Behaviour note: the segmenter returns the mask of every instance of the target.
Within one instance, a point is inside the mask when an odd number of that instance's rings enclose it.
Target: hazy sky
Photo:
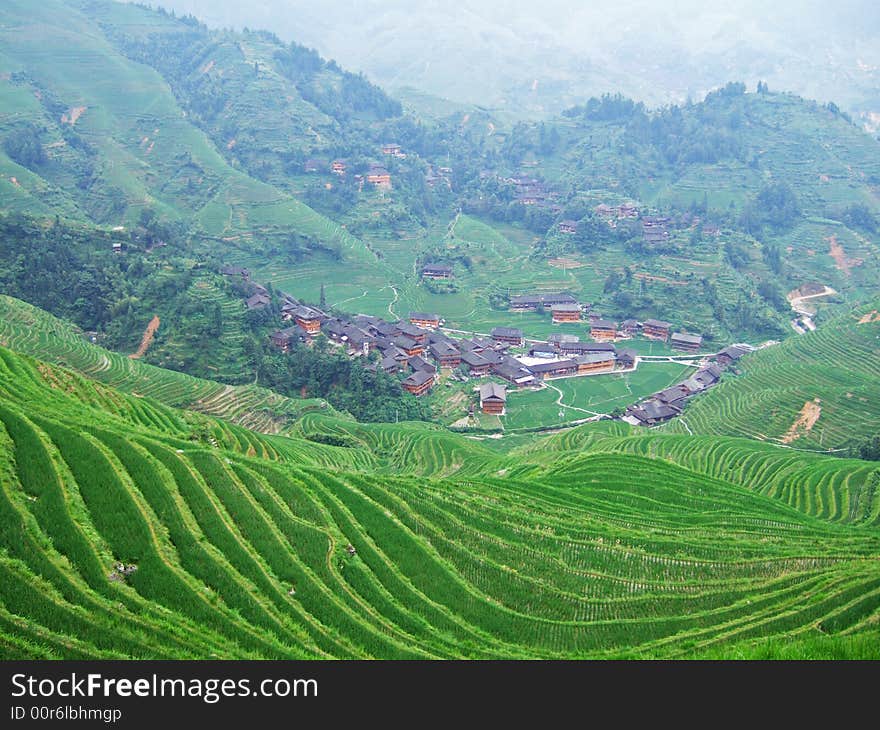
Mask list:
[[[297,0],[159,0],[164,7],[196,15],[210,26],[263,28],[316,49],[350,69],[363,72],[391,90],[412,85],[440,96],[471,102],[529,104],[528,89],[532,86],[535,107],[564,106],[585,94],[619,90],[654,103],[699,95],[729,80],[768,81],[770,85],[824,101],[833,100],[855,109],[879,109],[880,5],[876,0],[809,0],[769,2],[765,0],[601,0],[589,2],[565,0],[341,0],[328,2]]]

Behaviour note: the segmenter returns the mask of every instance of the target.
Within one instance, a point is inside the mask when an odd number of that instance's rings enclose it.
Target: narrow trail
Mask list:
[[[160,325],[160,319],[158,316],[154,316],[148,324],[145,330],[140,344],[136,352],[129,355],[129,359],[139,359],[145,354],[152,343],[154,336]]]
[[[543,384],[548,388],[558,392],[558,397],[554,404],[573,410],[589,414],[589,415],[597,417],[603,415],[599,413],[563,403],[564,394],[558,387],[546,382]]]
[[[399,293],[397,289],[394,285],[388,284],[387,286],[393,291],[394,297],[388,306],[388,311],[392,318],[400,319],[399,315],[397,315],[393,309],[394,304],[396,304],[399,300]]]

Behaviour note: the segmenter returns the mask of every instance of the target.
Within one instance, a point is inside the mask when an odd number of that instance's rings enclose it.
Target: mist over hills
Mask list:
[[[554,0],[537,4],[516,0],[486,4],[464,0],[451,6],[432,0],[344,1],[318,7],[302,0],[261,0],[243,5],[222,0],[163,0],[162,7],[196,15],[211,26],[269,28],[283,38],[309,45],[394,91],[410,86],[446,98],[536,115],[553,114],[592,95],[617,91],[655,105],[695,98],[733,78],[753,86],[761,79],[771,86],[823,102],[832,101],[876,124],[870,113],[880,113],[880,19],[873,2],[848,0],[832,5],[814,0],[768,4],[750,0],[726,3],[689,0],[662,4],[640,0],[626,3],[596,2],[585,4]]]

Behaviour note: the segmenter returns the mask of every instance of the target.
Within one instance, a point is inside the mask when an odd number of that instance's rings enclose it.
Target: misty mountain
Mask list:
[[[212,26],[268,28],[283,38],[315,47],[324,55],[363,73],[392,91],[413,87],[442,97],[536,116],[555,113],[592,95],[618,91],[653,105],[700,97],[730,80],[742,80],[752,87],[759,80],[819,101],[832,101],[867,118],[880,110],[880,15],[868,0],[844,0],[832,6],[819,0],[768,4],[753,0],[728,2],[687,0],[661,4],[645,1],[573,3],[569,0],[479,2],[463,0],[452,5],[431,0],[373,0],[316,5],[302,0],[256,0],[245,5],[225,0],[161,0],[166,8],[193,14]]]

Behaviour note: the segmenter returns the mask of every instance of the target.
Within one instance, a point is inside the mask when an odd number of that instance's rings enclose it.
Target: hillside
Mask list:
[[[878,606],[876,470],[870,478],[857,525],[835,523],[702,470],[693,459],[684,468],[647,453],[623,454],[628,439],[606,434],[572,461],[541,466],[545,447],[534,444],[529,476],[509,468],[524,458],[463,451],[460,464],[473,457],[470,476],[409,477],[404,466],[426,460],[447,436],[414,425],[369,427],[361,432],[389,445],[421,429],[402,463],[389,462],[381,476],[359,448],[324,446],[311,441],[246,434],[203,416],[195,417],[134,397],[0,348],[0,508],[3,518],[0,594],[0,644],[4,657],[259,658],[452,658],[694,657],[799,641],[877,658],[874,619]],[[191,418],[238,438],[209,443],[185,437]],[[856,477],[857,464],[814,457],[816,470],[830,463]],[[614,450],[598,448],[608,436],[618,440]],[[659,445],[676,437],[652,436]]]
[[[694,401],[685,411],[683,418],[664,426],[663,430],[671,432],[745,436],[811,450],[833,450],[856,445],[880,431],[880,414],[877,409],[880,397],[880,304],[876,300],[822,324],[817,330],[754,353],[743,359],[738,376],[725,378],[718,386]]]

